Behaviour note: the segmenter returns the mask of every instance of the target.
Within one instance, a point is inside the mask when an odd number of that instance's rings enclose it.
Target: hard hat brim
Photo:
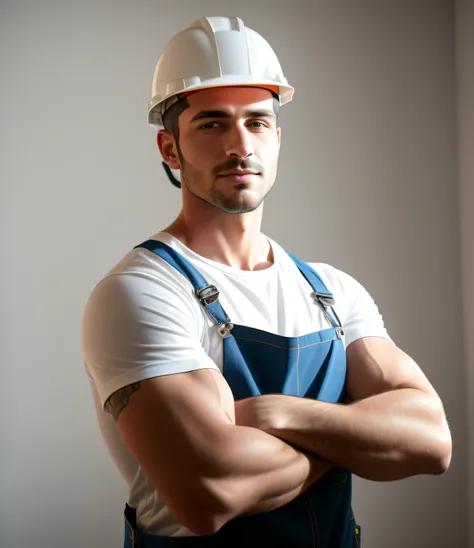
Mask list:
[[[165,111],[175,102],[181,98],[185,97],[202,90],[220,87],[252,87],[266,89],[277,95],[278,95],[281,106],[291,101],[294,93],[294,88],[287,84],[283,86],[275,85],[274,82],[270,83],[262,82],[222,83],[221,82],[214,85],[196,86],[180,93],[171,94],[167,97],[160,100],[155,100],[159,98],[154,98],[149,101],[148,119],[148,123],[153,126],[163,126],[163,116]],[[163,109],[166,102],[173,98],[177,98],[170,103]]]

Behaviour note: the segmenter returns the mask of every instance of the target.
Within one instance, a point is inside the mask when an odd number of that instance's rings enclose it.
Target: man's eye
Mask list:
[[[198,129],[210,129],[218,126],[218,123],[216,122],[209,122],[199,127]]]
[[[268,127],[262,122],[258,121],[254,121],[252,122],[251,122],[247,125],[254,127]]]

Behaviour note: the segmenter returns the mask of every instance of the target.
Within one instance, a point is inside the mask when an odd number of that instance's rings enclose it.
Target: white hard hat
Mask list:
[[[177,101],[179,94],[204,88],[220,86],[259,86],[275,91],[279,96],[282,105],[292,100],[294,89],[283,75],[279,61],[268,42],[254,31],[244,26],[243,21],[237,17],[204,17],[197,20],[188,27],[171,38],[157,62],[153,76],[151,95],[148,105],[148,122],[154,126],[163,126],[162,116],[167,108]]]

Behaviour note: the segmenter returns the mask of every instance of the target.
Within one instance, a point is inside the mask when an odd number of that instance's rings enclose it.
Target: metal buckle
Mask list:
[[[217,326],[219,335],[223,338],[227,338],[230,334],[233,328],[233,324],[229,322],[224,323],[226,324],[222,324]]]
[[[313,292],[310,296],[315,300],[319,301],[324,307],[330,306],[334,306],[336,301],[335,300],[332,294],[321,293],[317,292]]]
[[[214,303],[219,297],[219,291],[213,284],[208,286],[200,289],[195,292],[196,296],[203,305],[209,305]]]

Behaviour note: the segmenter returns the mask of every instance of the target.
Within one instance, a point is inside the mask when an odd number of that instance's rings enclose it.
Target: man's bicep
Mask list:
[[[215,426],[218,430],[220,425],[235,423],[234,414],[234,402],[230,388],[221,373],[213,369],[201,369],[183,373],[167,375],[145,380],[125,387],[117,391],[107,401],[105,409],[116,416],[116,424],[125,440],[133,445],[135,438],[139,444],[144,437],[143,432],[167,435],[173,431],[176,437],[181,436],[185,438],[183,443],[188,444],[190,449],[202,442],[202,435],[206,432],[210,434]],[[148,438],[145,443],[150,447]]]
[[[355,341],[347,347],[347,372],[346,387],[349,398],[354,401],[360,400],[378,394],[401,388],[415,388],[430,394],[437,394],[423,372],[413,359],[389,340],[377,337],[365,337]]]
[[[215,459],[219,457],[213,451],[232,424],[234,415],[232,393],[221,373],[211,368],[184,373],[163,376],[143,381],[117,391],[108,401],[107,405],[116,417],[116,425],[128,448],[138,461],[154,486],[177,519],[185,524],[190,511],[189,504],[199,504],[206,500],[206,482],[213,478]]]
[[[130,396],[136,392],[141,386],[141,382],[135,382],[120,389],[113,393],[106,401],[104,405],[104,409],[107,413],[111,414],[116,422],[122,412],[128,405],[130,400]]]

